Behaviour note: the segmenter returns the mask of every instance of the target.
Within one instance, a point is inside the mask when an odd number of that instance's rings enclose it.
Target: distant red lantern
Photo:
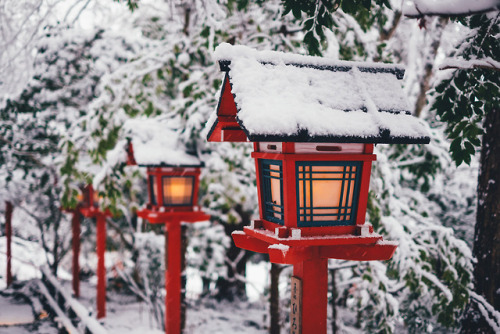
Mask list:
[[[138,216],[147,220],[151,223],[164,223],[167,221],[173,221],[194,222],[207,219],[207,215],[201,212],[197,204],[198,200],[198,196],[200,168],[192,166],[158,167],[150,167],[147,168],[147,178],[149,201],[145,208],[138,212]]]
[[[391,259],[397,247],[397,243],[384,241],[382,236],[373,232],[373,227],[365,222],[372,161],[377,158],[373,153],[374,143],[429,143],[429,138],[421,123],[409,115],[399,81],[403,78],[404,70],[393,65],[333,61],[322,58],[291,55],[275,52],[260,52],[241,46],[226,45],[219,46],[216,52],[221,70],[226,72],[216,116],[211,118],[208,141],[253,142],[260,217],[242,231],[233,232],[232,236],[236,246],[251,251],[268,254],[271,262],[294,265],[294,288],[300,282],[302,299],[298,308],[292,308],[292,333],[326,333],[327,279],[327,262],[329,258],[362,261]]]
[[[96,213],[98,210],[98,193],[94,191],[91,185],[89,185],[80,187],[80,192],[77,196],[77,200],[78,202],[76,208],[72,209],[67,208],[63,208],[62,211],[72,214],[72,250],[73,254],[72,265],[72,283],[74,295],[79,298],[80,294],[79,267],[80,240],[81,224],[81,219],[82,209],[85,213],[85,216],[90,217],[95,217]]]
[[[96,219],[96,251],[98,260],[97,267],[97,318],[99,319],[106,316],[106,278],[105,259],[106,237],[106,217],[112,216],[108,210],[102,211],[99,206],[100,200],[98,193],[93,189],[92,185],[87,185],[81,188],[82,193],[79,198],[80,202],[79,210],[83,216]]]
[[[210,216],[201,211],[198,205],[198,196],[200,169],[203,165],[198,158],[181,150],[173,149],[171,154],[165,159],[155,154],[143,156],[140,150],[147,150],[148,143],[137,141],[135,146],[131,140],[128,145],[128,164],[147,167],[147,181],[149,200],[145,207],[137,212],[137,215],[153,224],[165,224],[165,237],[166,251],[165,260],[166,310],[165,314],[166,318],[165,329],[168,334],[181,334],[181,283],[182,265],[184,254],[182,250],[181,229],[181,222],[192,223],[209,220]],[[169,137],[169,143],[176,141],[172,132]],[[165,133],[165,129],[159,129],[158,133]],[[151,126],[147,127],[150,131],[154,131]],[[158,148],[164,151],[167,147]]]

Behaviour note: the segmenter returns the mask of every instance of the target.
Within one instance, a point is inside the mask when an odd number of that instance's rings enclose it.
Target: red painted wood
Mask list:
[[[356,214],[356,225],[363,225],[365,222],[369,188],[372,162],[370,161],[364,161],[363,163],[360,187],[359,191],[358,206]]]
[[[271,247],[269,250],[269,256],[270,262],[280,264],[296,264],[305,261],[315,259],[314,253],[315,247],[291,247],[286,250],[279,248],[275,248]]]
[[[295,143],[291,142],[284,142],[283,141],[282,146],[283,153],[287,154],[291,154],[295,153]]]
[[[7,201],[5,203],[6,207],[5,212],[5,217],[6,225],[5,230],[7,245],[7,265],[6,279],[7,287],[11,285],[13,280],[11,267],[12,253],[11,245],[12,241],[12,220],[13,206],[11,202]]]
[[[368,154],[372,154],[374,150],[374,144],[370,143],[372,144],[365,144],[364,147],[364,153]]]
[[[167,259],[165,276],[166,292],[166,298],[165,303],[166,309],[166,319],[165,328],[167,334],[180,334],[181,330],[181,227],[179,221],[172,221],[165,224],[165,240],[167,252],[166,259]]]
[[[72,250],[73,254],[72,265],[72,283],[73,291],[76,298],[80,297],[80,291],[79,268],[79,264],[80,242],[80,213],[78,209],[73,211],[72,222]]]
[[[259,211],[259,215],[260,219],[264,219],[264,211],[262,202],[261,177],[261,166],[260,161],[259,159],[255,159],[256,179],[257,189],[258,195]],[[254,148],[256,145],[256,143],[254,143]]]
[[[250,236],[240,231],[236,231],[232,233],[232,237],[234,242],[237,247],[251,251],[261,253],[269,253],[268,246],[269,248],[269,243],[263,241],[256,238]]]
[[[248,142],[247,137],[244,131],[240,129],[236,129],[232,128],[228,129],[229,128],[223,128],[222,131],[222,141],[227,142]]]
[[[302,329],[301,333],[306,334],[326,334],[327,326],[327,307],[328,285],[328,276],[327,259],[314,259],[295,264],[293,270],[293,275],[301,279],[302,283]]]
[[[161,170],[162,169],[158,168],[154,171],[156,171],[155,176],[155,186],[158,188],[156,201],[158,207],[164,206],[163,200],[164,196],[163,195],[163,191],[162,178],[165,174],[160,172]]]
[[[365,161],[367,160],[372,161],[376,160],[376,155],[372,154],[292,154],[288,155],[280,153],[254,152],[250,155],[254,158],[265,159],[284,160],[286,155],[290,159],[297,161]]]
[[[331,235],[333,236],[338,235],[355,234],[356,230],[356,225],[351,225],[349,226],[330,226],[308,227],[300,227],[302,237],[313,236],[318,236]],[[258,220],[259,224],[261,224],[263,228],[268,230],[272,232],[275,231],[275,228],[283,226],[276,223],[270,222],[263,219]]]
[[[284,221],[285,225],[289,228],[293,228],[297,227],[297,194],[296,181],[295,160],[289,158],[295,155],[287,154],[283,162],[283,189],[284,213],[285,217]],[[284,144],[284,150],[289,146]]]
[[[281,244],[291,246],[303,247],[308,246],[342,245],[348,245],[375,244],[377,241],[382,240],[382,236],[378,234],[374,234],[367,236],[349,235],[351,234],[343,235],[324,235],[320,237],[303,237],[295,239],[296,238],[278,238],[273,231],[262,229],[254,229],[248,226],[244,227],[244,232],[248,235],[270,244]]]
[[[323,258],[343,259],[355,261],[363,261],[386,260],[391,259],[397,247],[396,243],[379,243],[372,245],[358,245],[336,246],[328,246],[320,247],[319,252],[319,256]]]
[[[233,95],[231,91],[231,86],[228,73],[226,74],[222,92],[217,112],[217,115],[226,116],[236,116],[237,111],[236,106]]]
[[[104,214],[98,214],[96,217],[96,242],[97,264],[97,320],[106,316],[106,281],[105,258],[106,236],[106,218]]]
[[[156,224],[162,224],[169,221],[173,220],[180,221],[188,223],[192,223],[196,222],[209,220],[210,216],[201,211],[190,211],[178,212],[180,211],[162,212],[145,209],[143,210],[137,211],[137,215],[142,218],[148,220],[149,223]]]
[[[130,166],[133,165],[137,165],[136,161],[135,160],[133,146],[131,141],[129,141],[127,145],[127,160],[126,164]]]

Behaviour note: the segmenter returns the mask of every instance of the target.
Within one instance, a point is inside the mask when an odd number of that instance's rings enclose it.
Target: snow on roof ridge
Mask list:
[[[159,117],[140,117],[127,120],[123,126],[126,135],[130,138],[134,148],[134,156],[138,165],[143,166],[201,166],[202,164],[199,158],[189,153],[185,143],[182,142],[177,128],[179,125],[174,123],[171,119]]]
[[[348,61],[322,57],[287,53],[279,51],[265,50],[261,51],[242,45],[233,45],[226,43],[222,43],[214,50],[214,56],[217,62],[227,62],[237,58],[246,58],[258,60],[259,62],[279,64],[312,66],[317,67],[347,67],[348,70],[354,67],[358,68],[385,69],[387,70],[402,71],[404,75],[405,68],[402,65],[373,62]]]

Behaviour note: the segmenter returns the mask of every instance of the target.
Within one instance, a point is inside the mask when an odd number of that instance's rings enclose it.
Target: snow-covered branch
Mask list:
[[[420,18],[424,16],[457,16],[477,14],[500,10],[500,0],[451,0],[447,1],[425,0],[408,0],[403,2],[403,12],[405,16],[412,18]]]
[[[471,298],[477,303],[478,307],[484,318],[495,332],[500,332],[500,312],[494,309],[492,305],[487,302],[483,296],[479,295],[473,291],[469,291]]]
[[[441,64],[439,68],[440,70],[451,69],[471,69],[480,68],[493,70],[500,71],[500,62],[493,59],[489,57],[482,59],[465,60],[453,59],[445,59]]]

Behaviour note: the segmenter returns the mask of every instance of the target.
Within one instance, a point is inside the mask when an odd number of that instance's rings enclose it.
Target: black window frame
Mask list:
[[[151,205],[155,205],[154,206],[158,205],[158,201],[157,200],[154,189],[157,187],[156,180],[156,176],[154,175],[149,175],[148,186],[149,186],[150,200]]]
[[[283,188],[283,165],[281,160],[262,159],[260,162],[261,193],[261,199],[263,215],[263,219],[277,224],[284,225],[285,212],[284,211]],[[280,197],[281,205],[278,205],[272,202],[271,183],[271,178],[278,179],[280,180]],[[271,170],[269,165],[278,165],[280,170]],[[280,177],[275,177],[270,175],[271,172],[280,174]],[[281,220],[273,215],[276,213],[281,215]],[[274,207],[279,207],[281,210],[281,212],[275,211]]]
[[[339,226],[352,226],[356,224],[356,220],[361,182],[363,161],[298,161],[296,164],[296,184],[297,222],[297,226],[302,227]],[[321,177],[321,180],[342,180],[342,181],[339,207],[312,207],[313,199],[313,185],[312,181],[317,180],[313,178],[313,173],[320,173],[343,174],[342,178],[335,177],[327,179]],[[354,180],[354,188],[352,198],[351,206],[348,206],[349,198],[345,199],[346,205],[342,207],[342,201],[344,193],[344,189],[348,194],[350,191],[350,181],[345,187],[343,182]],[[316,166],[323,167],[333,167],[337,166],[344,167],[343,172],[312,172],[312,167]],[[311,207],[307,207],[305,202],[306,182],[310,182],[309,189],[311,193],[310,198]],[[338,210],[337,214],[315,214],[313,210]],[[321,216],[337,216],[338,220],[314,220],[314,217]],[[300,181],[303,181],[302,184],[304,196],[304,207],[300,206]],[[354,179],[345,175],[355,173]],[[350,215],[350,220],[345,219],[341,220],[342,215],[345,218]],[[351,167],[356,167],[356,170],[353,172]],[[306,216],[309,216],[310,220],[305,220]],[[304,167],[303,170],[299,171],[299,167]],[[310,167],[309,171],[306,171],[306,167]],[[350,213],[346,210],[350,209]],[[302,214],[300,210],[304,210]]]

